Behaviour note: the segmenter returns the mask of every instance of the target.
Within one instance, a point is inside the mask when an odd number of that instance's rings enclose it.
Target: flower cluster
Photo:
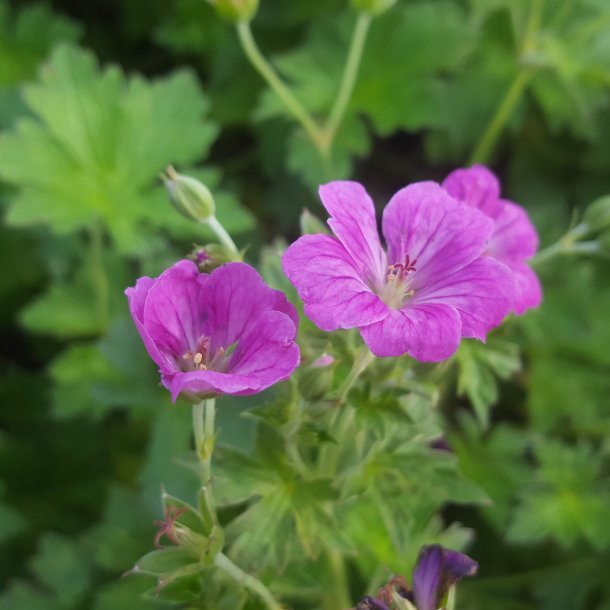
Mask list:
[[[451,174],[442,186],[433,182],[421,182],[405,187],[393,196],[383,213],[382,230],[388,250],[383,248],[378,233],[373,202],[360,183],[346,181],[334,182],[320,187],[320,197],[330,216],[328,223],[335,235],[305,235],[289,247],[283,258],[283,268],[303,300],[305,314],[324,331],[356,327],[375,356],[398,356],[406,353],[421,361],[439,361],[453,355],[463,337],[485,340],[487,333],[501,322],[512,309],[518,314],[540,302],[540,291],[534,275],[525,263],[537,247],[536,234],[524,211],[514,204],[500,200],[496,177],[481,166]]]
[[[256,393],[290,376],[299,363],[299,349],[295,342],[298,325],[297,313],[284,294],[268,287],[258,273],[246,263],[229,263],[217,268],[210,274],[200,273],[194,261],[182,260],[156,278],[141,277],[134,287],[126,290],[132,316],[149,354],[159,367],[163,385],[170,390],[174,401],[180,395],[192,401],[221,394],[246,395]]]

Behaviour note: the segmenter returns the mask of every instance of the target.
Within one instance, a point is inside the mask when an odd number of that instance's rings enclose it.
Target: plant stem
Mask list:
[[[347,378],[339,391],[339,396],[338,400],[340,404],[344,402],[350,389],[354,384],[365,369],[374,361],[375,357],[370,351],[366,345],[364,345],[355,358],[352,368]]]
[[[502,101],[496,113],[488,125],[485,131],[479,141],[470,159],[470,164],[483,163],[487,162],[502,132],[509,120],[515,107],[520,99],[532,75],[532,71],[521,69],[517,74]]]
[[[330,151],[338,129],[343,118],[352,95],[361,61],[371,21],[371,16],[361,11],[358,17],[352,36],[344,71],[339,91],[329,117],[324,128],[324,137],[323,147],[326,154]]]
[[[600,244],[595,241],[589,241],[577,243],[570,243],[560,240],[539,252],[534,258],[529,261],[532,266],[537,266],[559,255],[576,254],[595,254],[600,252]]]
[[[325,606],[329,610],[345,609],[351,605],[347,578],[345,568],[344,559],[340,551],[328,545],[327,552],[330,570],[332,575],[332,591],[329,591]]]
[[[229,234],[215,216],[211,216],[203,222],[210,227],[222,245],[234,256],[235,260],[240,260],[241,256],[239,250]]]
[[[215,565],[225,573],[233,578],[236,582],[249,591],[257,596],[265,605],[270,610],[284,610],[277,600],[273,596],[267,587],[260,581],[244,571],[235,564],[223,553],[219,553],[215,559]]]
[[[215,414],[215,398],[204,400],[194,405],[192,410],[196,452],[201,465],[201,476],[203,485],[207,485],[211,478],[211,460],[215,442],[214,424]]]
[[[498,108],[480,139],[470,159],[470,164],[487,163],[499,138],[507,124],[517,104],[521,98],[534,73],[532,67],[521,65]],[[532,0],[530,12],[519,51],[519,58],[522,58],[535,47],[534,39],[539,27],[544,5],[544,0]]]
[[[96,304],[99,321],[102,332],[107,330],[109,323],[109,291],[108,278],[105,270],[103,258],[103,226],[98,221],[91,229],[89,233],[92,265],[92,278],[94,283],[96,298]]]
[[[318,150],[322,150],[323,135],[321,129],[310,114],[291,92],[278,75],[272,66],[265,58],[255,42],[249,23],[241,20],[236,27],[241,45],[249,61],[301,125]]]

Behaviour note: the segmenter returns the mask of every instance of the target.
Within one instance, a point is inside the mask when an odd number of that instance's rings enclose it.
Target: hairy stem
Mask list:
[[[258,597],[264,604],[268,610],[284,610],[266,586],[260,581],[244,571],[235,564],[223,553],[219,553],[215,559],[215,565],[232,578],[241,586]]]
[[[204,221],[212,230],[220,242],[233,256],[235,260],[241,260],[241,255],[235,243],[229,234],[215,216],[211,216]]]
[[[321,129],[311,115],[293,94],[280,78],[272,66],[262,54],[255,41],[249,23],[243,20],[236,25],[240,42],[246,56],[254,68],[258,72],[303,128],[318,150],[322,150],[323,135]]]
[[[215,416],[215,399],[207,399],[195,404],[192,411],[196,453],[201,466],[201,477],[203,485],[207,485],[211,478],[211,460],[215,442],[214,424]]]

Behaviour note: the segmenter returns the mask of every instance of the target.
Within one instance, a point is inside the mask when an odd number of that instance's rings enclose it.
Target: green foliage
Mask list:
[[[59,47],[40,74],[38,82],[25,88],[25,98],[36,119],[21,119],[14,132],[4,135],[0,141],[1,176],[8,182],[22,186],[8,214],[8,221],[13,225],[49,224],[52,229],[61,233],[73,232],[84,227],[91,229],[102,219],[122,252],[136,252],[150,249],[149,237],[152,228],[176,225],[175,219],[154,183],[162,169],[170,163],[188,163],[202,156],[218,131],[213,125],[202,120],[208,105],[191,73],[180,72],[154,83],[148,83],[140,77],[126,78],[118,68],[112,66],[101,73],[92,54],[70,47]]]
[[[463,341],[457,353],[456,357],[459,368],[458,381],[458,393],[467,395],[481,424],[486,428],[489,423],[489,409],[497,400],[499,395],[498,391],[497,378],[506,379],[519,370],[520,366],[518,346],[501,340],[493,340],[485,345],[472,341]]]
[[[18,95],[18,88],[22,81],[33,76],[40,62],[44,59],[55,44],[62,41],[76,41],[80,36],[81,28],[67,18],[52,12],[49,7],[42,4],[33,4],[24,8],[19,12],[12,15],[7,1],[3,0],[0,4],[0,128],[6,127],[24,109]]]
[[[563,234],[589,202],[608,195],[610,47],[607,34],[610,17],[606,0],[404,0],[373,19],[353,94],[329,156],[322,157],[242,55],[235,32],[202,0],[148,3],[95,0],[78,6],[64,0],[47,5],[0,0],[0,211],[5,222],[0,229],[0,358],[2,498],[0,502],[0,608],[10,610],[160,610],[172,609],[259,610],[260,602],[220,571],[172,546],[150,553],[144,563],[155,576],[119,577],[149,553],[166,504],[198,506],[197,469],[193,459],[189,406],[172,405],[129,317],[123,291],[139,274],[156,275],[197,243],[215,240],[206,227],[185,221],[172,210],[158,177],[168,164],[203,181],[213,194],[221,224],[251,245],[246,255],[300,309],[302,304],[281,270],[281,253],[298,231],[299,212],[305,206],[322,219],[325,214],[311,191],[321,182],[341,178],[361,179],[381,200],[409,180],[439,179],[470,156],[516,81],[521,87],[489,153],[503,181],[503,195],[528,207],[546,246]],[[259,396],[219,400],[219,446],[214,456],[212,485],[226,538],[216,537],[212,554],[221,550],[268,585],[287,608],[334,610],[354,605],[359,595],[375,592],[391,573],[408,574],[421,545],[433,542],[468,550],[481,564],[481,576],[459,589],[458,607],[476,609],[609,610],[610,530],[608,524],[609,277],[606,262],[582,257],[539,264],[545,299],[540,309],[512,320],[485,345],[468,340],[447,366],[414,365],[407,359],[380,359],[343,395],[359,342],[357,332],[322,333],[304,318],[299,326],[303,367],[293,381]],[[251,26],[259,46],[313,117],[322,122],[335,102],[356,13],[344,0],[310,0],[287,3],[264,0]],[[607,240],[603,200],[582,217],[599,225],[593,237]],[[213,529],[190,509],[179,520],[204,537]],[[337,566],[344,562],[350,597],[339,601]],[[333,363],[321,369],[312,365],[321,354],[333,354]],[[157,579],[178,569],[181,577],[160,587]],[[89,52],[73,46],[84,31]],[[303,232],[321,230],[309,217]],[[58,12],[79,16],[79,26]]]

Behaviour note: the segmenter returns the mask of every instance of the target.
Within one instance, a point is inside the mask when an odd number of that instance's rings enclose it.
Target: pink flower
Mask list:
[[[487,332],[500,323],[510,309],[512,278],[506,267],[490,257],[482,256],[494,226],[492,221],[479,211],[458,202],[436,183],[428,182],[416,183],[401,190],[393,196],[383,213],[382,227],[388,250],[382,248],[378,234],[373,203],[361,184],[346,181],[330,183],[320,188],[321,199],[331,217],[328,222],[335,235],[305,235],[290,246],[283,257],[283,268],[302,298],[306,315],[323,330],[358,327],[364,340],[376,356],[397,356],[407,353],[421,361],[438,361],[449,357],[455,352],[462,337],[474,337],[484,340]]]
[[[288,378],[299,363],[299,349],[295,342],[298,324],[297,312],[281,292],[269,288],[253,268],[243,263],[228,263],[207,274],[200,274],[195,263],[183,259],[156,278],[141,277],[134,287],[126,290],[132,317],[151,357],[159,367],[163,385],[170,390],[174,402],[179,394],[191,401],[219,394],[247,395],[259,392],[279,381]]]
[[[538,307],[542,298],[541,286],[535,272],[525,263],[536,253],[538,246],[538,235],[524,208],[512,202],[500,198],[500,184],[495,175],[488,169],[480,164],[467,169],[459,169],[451,172],[443,182],[443,187],[455,198],[478,209],[494,221],[494,229],[488,244],[486,253],[509,267],[513,273],[514,283],[512,310],[519,315],[528,309]]]

